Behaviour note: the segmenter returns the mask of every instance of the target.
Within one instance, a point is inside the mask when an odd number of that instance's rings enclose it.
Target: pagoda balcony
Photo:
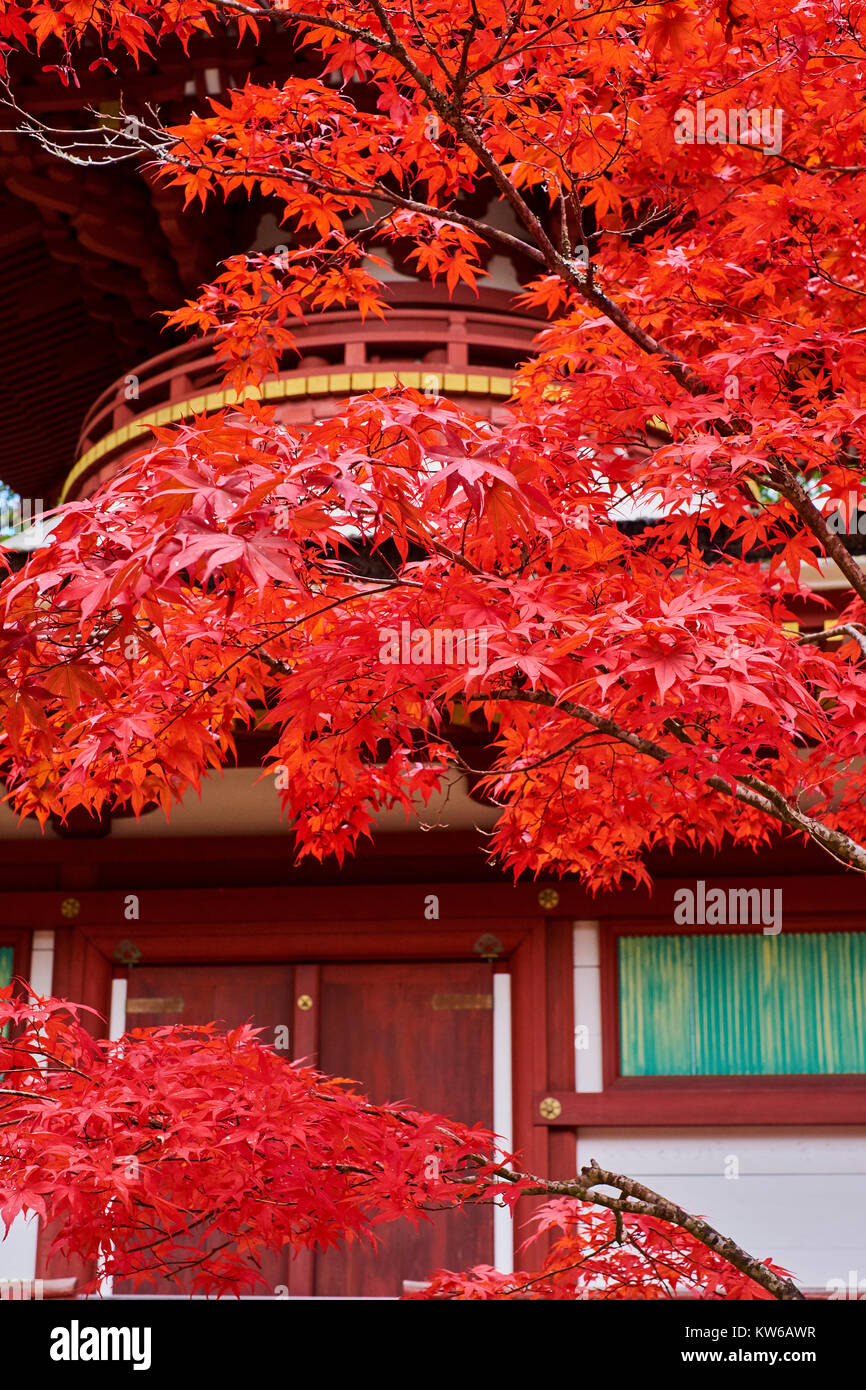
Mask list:
[[[450,302],[432,285],[390,283],[384,289],[389,306],[386,319],[370,318],[363,322],[355,311],[331,311],[315,315],[293,329],[298,349],[288,368],[265,378],[258,393],[285,423],[306,423],[334,413],[347,396],[397,384],[443,394],[476,413],[492,419],[505,419],[504,403],[511,394],[515,366],[532,355],[534,338],[544,322],[534,315],[515,313],[511,293],[484,289],[477,296],[459,292]],[[133,366],[97,398],[82,424],[74,464],[59,495],[62,502],[87,497],[148,441],[150,425],[165,425],[238,402],[236,393],[223,387],[212,338],[198,338]]]

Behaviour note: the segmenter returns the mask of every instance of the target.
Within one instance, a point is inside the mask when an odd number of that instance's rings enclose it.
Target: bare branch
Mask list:
[[[575,1178],[567,1180],[552,1180],[530,1176],[526,1195],[571,1197],[599,1205],[619,1214],[647,1216],[665,1221],[687,1232],[781,1301],[805,1300],[805,1296],[792,1281],[776,1274],[758,1259],[747,1252],[730,1237],[724,1236],[703,1218],[691,1215],[677,1204],[636,1180],[602,1168],[594,1158]],[[498,1175],[509,1182],[526,1181],[526,1175],[517,1175],[503,1168]],[[619,1197],[597,1191],[597,1187],[611,1187],[619,1190]]]

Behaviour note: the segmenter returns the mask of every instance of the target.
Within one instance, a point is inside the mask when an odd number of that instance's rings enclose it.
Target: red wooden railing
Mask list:
[[[386,295],[392,304],[385,320],[367,318],[363,323],[355,311],[334,311],[320,314],[293,329],[299,354],[286,354],[279,374],[281,379],[302,376],[313,371],[419,369],[510,375],[519,362],[532,355],[533,339],[542,324],[535,315],[514,313],[512,296],[502,291],[482,291],[477,299],[444,301],[443,293],[430,286],[389,284]],[[133,367],[99,396],[83,420],[76,457],[80,458],[107,436],[143,416],[222,386],[211,339],[202,338],[171,349]]]

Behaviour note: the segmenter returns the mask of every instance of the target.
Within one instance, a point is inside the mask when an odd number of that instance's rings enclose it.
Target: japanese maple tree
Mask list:
[[[866,717],[864,571],[829,521],[863,486],[859,447],[862,412],[862,5],[770,3],[747,18],[736,3],[604,4],[485,0],[256,5],[233,0],[75,4],[0,5],[5,48],[33,48],[61,77],[221,25],[260,37],[282,23],[320,75],[231,90],[182,127],[60,133],[19,112],[20,127],[73,161],[139,155],[201,202],[241,190],[281,201],[287,250],[234,256],[172,321],[213,335],[230,384],[251,391],[293,347],[292,324],[336,303],[383,315],[375,248],[396,241],[444,293],[479,280],[483,245],[518,253],[538,267],[521,300],[548,311],[537,354],[518,372],[510,421],[497,427],[448,401],[400,388],[350,399],[335,417],[290,429],[257,400],[168,429],[90,501],[66,507],[53,539],[0,592],[0,766],[15,807],[41,818],[77,807],[170,805],[231,755],[237,725],[257,721],[273,731],[272,766],[302,854],[344,856],[369,829],[379,807],[428,796],[461,757],[446,735],[456,712],[489,728],[495,756],[485,787],[502,808],[489,850],[513,872],[578,873],[592,887],[645,878],[644,853],[655,844],[761,844],[780,823],[862,872],[866,826],[859,752]],[[782,626],[802,586],[801,565],[829,556],[851,585],[837,647],[794,637]],[[486,635],[485,665],[382,659],[382,633],[443,625]],[[479,188],[509,205],[520,235],[465,214],[460,206]],[[730,119],[702,144],[685,139],[697,102]],[[657,517],[639,536],[617,526],[616,504],[625,497]],[[375,580],[346,558],[351,545],[398,556]],[[767,124],[780,112],[783,150]]]
[[[501,808],[489,850],[512,873],[577,874],[593,889],[646,878],[645,853],[657,845],[762,845],[779,826],[811,840],[854,871],[866,871],[866,808],[860,751],[866,719],[866,574],[832,519],[850,524],[862,491],[864,204],[864,5],[827,0],[640,4],[569,0],[286,0],[275,6],[230,0],[1,1],[0,41],[11,79],[5,108],[20,130],[73,163],[136,157],[201,203],[232,194],[276,198],[282,208],[286,250],[231,256],[190,304],[169,307],[174,325],[210,335],[239,406],[166,429],[91,499],[65,507],[51,541],[0,588],[0,772],[22,815],[174,804],[233,755],[237,727],[254,723],[272,733],[269,758],[301,854],[346,856],[383,808],[429,797],[462,759],[449,731],[468,716],[488,732],[493,760],[483,785]],[[399,387],[349,399],[333,418],[287,427],[257,398],[262,381],[292,354],[293,324],[337,304],[385,315],[376,262],[391,247],[448,293],[483,281],[483,257],[493,247],[537,268],[519,301],[545,312],[535,354],[517,373],[509,420],[495,425],[446,399]],[[139,120],[91,132],[53,129],[16,104],[16,48],[37,53],[62,81],[222,26],[265,43],[274,24],[288,30],[306,75],[228,91],[180,127]],[[131,1070],[152,1054],[135,1040],[90,1052],[79,1071],[32,1075],[10,1134],[69,1113],[76,1087],[131,1086],[130,1105],[145,1106]],[[802,567],[831,560],[851,589],[832,644],[786,631],[796,601],[808,593]],[[485,662],[384,659],[383,634],[411,631],[485,633]],[[96,1174],[58,1119],[75,1175],[91,1251],[97,1210],[129,1214],[101,1150]],[[250,1038],[196,1043],[176,1031],[158,1040],[175,1067],[246,1067]],[[349,1105],[361,1144],[368,1120],[311,1072],[268,1074],[303,1106]],[[631,1220],[628,1258],[653,1260],[673,1280],[662,1232]],[[373,1187],[388,1214],[417,1208],[418,1187]],[[341,1231],[364,1225],[349,1182],[334,1182]],[[377,1134],[417,1158],[398,1117],[376,1110]],[[545,1193],[576,1198],[604,1180],[596,1170]],[[654,520],[636,535],[617,524],[622,502]],[[557,1206],[566,1265],[583,1237]],[[580,1290],[580,1278],[546,1269],[538,1288]],[[624,1290],[632,1274],[614,1228],[613,1262]],[[448,1123],[455,1162],[477,1140]],[[622,1220],[658,1216],[623,1194]],[[352,550],[380,558],[378,575],[353,561]],[[118,1095],[94,1115],[110,1130]],[[486,195],[489,218],[467,211]]]

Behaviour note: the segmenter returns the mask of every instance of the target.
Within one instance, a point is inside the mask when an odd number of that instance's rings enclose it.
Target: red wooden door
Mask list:
[[[408,962],[396,964],[327,964],[321,967],[318,999],[319,1068],[327,1073],[353,1077],[376,1102],[406,1100],[423,1109],[468,1122],[492,1125],[492,967],[480,962]],[[493,1260],[492,1209],[488,1207],[434,1213],[416,1229],[406,1220],[379,1226],[380,1248],[375,1252],[361,1244],[315,1257],[312,1291],[321,1296],[399,1296],[405,1279],[422,1280],[435,1268],[463,1269]]]
[[[252,965],[198,964],[141,966],[130,969],[127,1004],[127,1027],[157,1027],[175,1024],[201,1024],[213,1022],[233,1028],[244,1022],[264,1029],[260,1041],[273,1046],[276,1027],[291,1025],[294,1003],[294,968],[284,964]],[[265,1282],[253,1291],[260,1294],[274,1293],[278,1287],[287,1287],[288,1252],[262,1253],[256,1265]],[[127,1282],[116,1282],[115,1291],[119,1293],[162,1294],[190,1292],[191,1280],[189,1273],[170,1279],[161,1277],[134,1290]],[[194,1233],[184,1244],[197,1244]],[[215,1236],[209,1245],[216,1245],[220,1239]]]
[[[321,966],[196,964],[134,967],[129,973],[127,1027],[216,1022],[233,1027],[247,1021],[264,1029],[261,1041],[272,1044],[277,1026],[290,1026],[292,1057],[307,1058],[325,1073],[351,1077],[376,1101],[408,1101],[418,1107],[465,1121],[492,1126],[492,968],[483,962],[328,963]],[[260,1256],[261,1294],[287,1285],[291,1293],[339,1296],[400,1296],[404,1280],[421,1280],[437,1267],[460,1269],[492,1262],[492,1209],[435,1213],[416,1230],[405,1220],[380,1226],[378,1251],[362,1246],[289,1260],[287,1253]],[[140,1286],[138,1293],[175,1293],[189,1291],[189,1276]],[[126,1283],[117,1283],[116,1292],[133,1292]]]

